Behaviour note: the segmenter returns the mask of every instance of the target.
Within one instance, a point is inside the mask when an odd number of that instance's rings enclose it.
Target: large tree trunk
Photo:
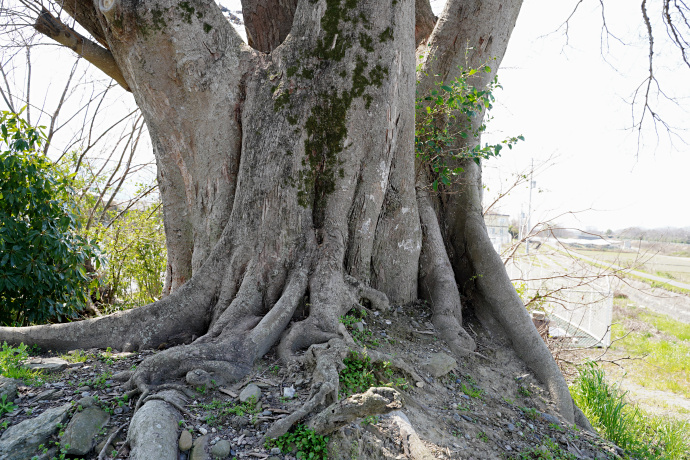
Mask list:
[[[83,2],[74,18],[87,17],[100,41],[105,40],[147,122],[157,161],[169,256],[167,297],[157,303],[108,317],[56,326],[0,329],[0,340],[32,342],[54,350],[98,346],[133,349],[166,345],[170,348],[141,363],[131,379],[145,394],[158,385],[200,367],[215,374],[216,380],[235,381],[247,373],[254,361],[277,344],[280,356],[287,361],[312,345],[328,343],[326,350],[312,353],[318,360],[342,356],[342,332],[338,318],[363,300],[378,310],[423,297],[430,302],[438,332],[460,358],[474,351],[474,342],[462,328],[461,293],[474,301],[479,317],[497,319],[527,362],[550,387],[565,418],[572,420],[573,408],[554,363],[526,315],[487,237],[481,214],[479,169],[468,166],[461,193],[450,199],[416,190],[414,146],[415,48],[431,32],[425,70],[452,79],[455,65],[465,57],[465,42],[477,39],[484,57],[503,53],[521,3],[450,1],[437,24],[424,0],[319,0],[244,2],[245,10],[253,11],[250,32],[260,51],[245,45],[214,3],[204,0],[179,3],[171,0],[100,0],[95,10]],[[338,393],[336,367],[320,363],[324,379],[335,379],[335,385],[321,387],[319,403]],[[481,275],[470,291],[460,293],[455,280],[465,282]],[[474,21],[484,25],[466,32],[456,26]],[[297,320],[294,314],[300,305],[309,309],[306,318]],[[484,7],[500,14],[483,22]],[[415,3],[425,3],[422,17],[415,17]],[[421,90],[434,84],[432,77],[420,81]],[[537,351],[523,354],[523,346]],[[278,20],[280,29],[268,26]]]

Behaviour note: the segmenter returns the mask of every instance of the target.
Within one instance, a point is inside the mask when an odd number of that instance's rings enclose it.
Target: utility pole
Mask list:
[[[529,240],[531,232],[531,215],[532,209],[531,205],[532,199],[532,192],[535,182],[531,179],[533,179],[533,169],[534,171],[533,162],[532,158],[530,173],[529,186],[529,197],[528,206],[527,223],[526,234],[527,232],[526,241],[526,254],[529,255]]]

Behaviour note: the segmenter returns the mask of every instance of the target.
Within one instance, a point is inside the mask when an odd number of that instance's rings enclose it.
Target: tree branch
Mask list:
[[[35,29],[58,43],[71,49],[92,64],[116,81],[127,91],[131,91],[110,51],[89,40],[64,24],[44,8],[43,8],[34,25]]]
[[[297,0],[242,0],[243,17],[247,34],[248,43],[251,47],[268,54],[281,44],[292,28],[293,20],[297,5]]]
[[[426,41],[431,34],[436,24],[436,17],[432,10],[429,0],[415,0],[415,43],[418,48],[421,43]]]

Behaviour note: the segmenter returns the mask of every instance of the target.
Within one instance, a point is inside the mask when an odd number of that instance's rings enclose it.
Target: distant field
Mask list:
[[[644,272],[669,279],[685,283],[690,283],[690,257],[683,257],[664,255],[651,251],[641,253],[583,249],[577,249],[573,251],[600,261],[603,263],[610,263],[624,267]]]

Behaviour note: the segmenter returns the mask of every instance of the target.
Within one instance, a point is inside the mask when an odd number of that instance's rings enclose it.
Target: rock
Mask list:
[[[285,387],[283,390],[283,395],[285,398],[292,399],[294,396],[296,391],[294,387],[292,386],[290,387]]]
[[[82,406],[82,408],[88,408],[94,406],[95,402],[95,400],[92,396],[89,396],[81,398],[76,402],[77,406]]]
[[[452,357],[444,353],[432,353],[428,361],[425,365],[425,369],[435,378],[437,378],[447,374],[457,366],[457,361]]]
[[[201,426],[203,427],[199,427],[198,430],[202,435],[205,435],[209,432],[208,431],[205,427]]]
[[[33,358],[24,362],[23,367],[34,370],[40,370],[48,373],[59,372],[67,368],[69,364],[66,360],[59,358]]]
[[[0,439],[0,458],[4,460],[25,460],[31,458],[37,452],[39,444],[47,444],[48,438],[58,430],[58,425],[66,422],[71,405],[66,403],[65,405],[46,410],[38,416],[24,421],[7,429]]]
[[[363,332],[364,330],[364,326],[363,322],[357,322],[353,324],[354,328],[358,330],[356,331]]]
[[[215,458],[224,459],[229,456],[231,448],[229,441],[225,440],[220,440],[213,446],[210,452],[212,457]]]
[[[508,431],[512,432],[516,430],[516,429],[515,425],[511,423],[507,423],[507,427]]]
[[[261,397],[261,389],[257,385],[253,384],[248,384],[242,391],[239,396],[239,400],[243,403],[249,400],[253,395],[258,402]]]
[[[191,453],[189,459],[192,460],[206,460],[209,458],[206,452],[206,448],[208,444],[208,436],[201,436],[194,441]]]
[[[201,369],[195,369],[187,373],[185,378],[188,384],[194,387],[207,387],[211,385],[211,381],[212,379],[211,374]]]
[[[187,430],[183,430],[180,435],[178,444],[179,446],[180,451],[184,452],[190,450],[193,444],[193,441],[191,433]]]
[[[23,383],[20,380],[12,379],[0,376],[0,398],[5,397],[5,401],[13,401],[17,396],[17,387]]]
[[[70,444],[66,454],[79,456],[88,454],[94,446],[96,437],[101,430],[108,422],[110,418],[109,414],[96,407],[89,407],[82,411],[75,413],[60,439],[61,445],[65,445]]]
[[[273,448],[272,448],[270,452],[272,456],[273,455],[280,455],[282,452],[280,448],[275,447]]]
[[[548,423],[551,423],[560,426],[560,422],[559,421],[556,417],[550,414],[546,413],[541,413],[541,417]]]
[[[237,430],[241,428],[245,427],[249,424],[249,420],[247,417],[243,416],[235,416],[231,421],[231,426]]]

